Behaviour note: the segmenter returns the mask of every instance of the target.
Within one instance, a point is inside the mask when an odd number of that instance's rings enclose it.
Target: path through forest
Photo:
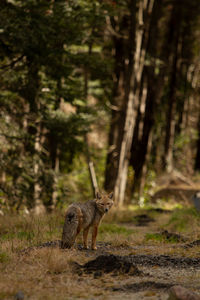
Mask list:
[[[157,208],[142,212],[134,216],[134,222],[129,222],[121,224],[122,227],[135,233],[136,242],[130,243],[125,240],[120,241],[121,236],[117,241],[110,240],[112,242],[102,240],[100,234],[97,251],[88,250],[84,250],[79,242],[76,246],[74,250],[59,250],[66,258],[70,257],[71,272],[76,275],[76,280],[79,286],[84,285],[84,290],[86,294],[82,294],[81,298],[88,299],[150,299],[160,299],[164,300],[169,298],[170,290],[173,286],[179,285],[185,288],[190,292],[200,296],[200,251],[199,253],[200,240],[191,240],[188,234],[176,233],[161,227],[170,217],[173,211]],[[37,251],[41,251],[42,248],[58,248],[60,241],[56,241],[51,243],[45,243],[37,247]],[[78,297],[72,292],[68,299],[78,299]],[[96,289],[95,293],[86,293],[91,289]],[[33,249],[31,248],[24,252],[28,255]]]
[[[200,245],[199,239],[196,243],[180,243],[171,245],[169,244],[160,245],[160,242],[156,245],[142,245],[114,247],[108,244],[99,243],[97,252],[88,251],[82,250],[89,259],[87,263],[79,268],[80,280],[84,280],[84,276],[89,276],[93,281],[100,280],[105,288],[108,292],[106,299],[169,299],[170,287],[180,285],[191,291],[195,292],[200,298],[200,256],[195,258],[191,257],[184,257],[176,253],[183,249],[195,247]],[[141,234],[148,230],[147,226],[140,226]],[[173,254],[161,254],[164,247],[166,251]],[[153,233],[155,230],[155,225],[149,230]],[[163,234],[171,234],[163,230]]]

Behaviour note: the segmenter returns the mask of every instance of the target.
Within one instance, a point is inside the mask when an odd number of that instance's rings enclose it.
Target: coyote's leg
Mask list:
[[[89,227],[83,230],[83,245],[85,249],[88,249],[88,240],[87,242],[88,237]]]
[[[96,239],[98,231],[98,225],[94,225],[93,227],[92,238],[92,250],[97,250],[96,243]]]
[[[77,237],[81,230],[81,226],[79,225],[77,230],[76,237]]]

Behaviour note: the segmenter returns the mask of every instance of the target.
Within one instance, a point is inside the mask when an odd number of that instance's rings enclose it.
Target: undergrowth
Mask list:
[[[200,238],[200,213],[198,212],[193,208],[185,208],[181,209],[178,209],[174,210],[174,211],[169,219],[169,221],[165,224],[162,226],[164,227],[174,231],[181,232],[189,234],[193,233],[194,236],[194,234],[197,235],[195,236]]]
[[[168,238],[161,233],[147,233],[145,236],[145,240],[148,241],[153,241],[165,243],[178,243],[179,241],[179,239],[177,237],[173,236]]]

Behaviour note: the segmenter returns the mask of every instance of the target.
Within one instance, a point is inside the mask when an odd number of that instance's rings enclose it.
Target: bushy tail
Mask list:
[[[61,244],[61,247],[62,249],[66,248],[70,248],[74,245],[75,241],[78,231],[78,229],[80,225],[82,213],[79,207],[71,206],[70,206],[66,213],[64,226],[63,229]]]

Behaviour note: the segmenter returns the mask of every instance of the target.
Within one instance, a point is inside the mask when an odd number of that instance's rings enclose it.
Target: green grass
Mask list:
[[[102,234],[108,233],[109,234],[123,234],[127,236],[135,232],[134,231],[134,230],[126,228],[127,227],[116,225],[118,224],[111,224],[103,223],[105,224],[101,224],[99,229],[99,233]]]
[[[0,252],[0,263],[7,263],[10,259],[10,255],[9,257],[8,253],[1,251]]]
[[[145,240],[147,241],[151,241],[149,240],[153,241],[165,243],[175,243],[179,242],[178,238],[174,237],[167,238],[161,233],[147,233],[145,236]]]
[[[18,215],[7,216],[0,219],[0,243],[7,242],[12,243],[14,248],[19,247],[19,249],[30,246],[35,245],[51,240],[60,239],[64,220],[64,217],[62,213],[59,212],[51,215],[46,215],[41,217],[33,216],[22,216]]]
[[[18,231],[20,232],[10,233],[3,234],[0,236],[0,240],[6,241],[6,240],[8,241],[13,239],[16,238],[20,240],[28,240],[26,241],[34,239],[34,232],[32,231]]]
[[[189,232],[187,233],[193,232],[193,231],[195,227],[196,231],[200,231],[200,213],[198,212],[193,208],[188,208],[184,209],[176,209],[172,214],[167,224],[166,223],[163,227],[171,229],[169,230],[174,230],[180,232]]]

